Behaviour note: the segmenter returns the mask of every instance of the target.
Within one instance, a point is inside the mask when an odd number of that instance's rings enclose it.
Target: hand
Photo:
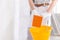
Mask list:
[[[48,10],[47,8],[47,12],[50,13],[51,11],[50,7]]]

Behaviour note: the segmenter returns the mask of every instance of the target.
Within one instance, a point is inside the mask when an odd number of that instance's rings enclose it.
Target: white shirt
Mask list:
[[[52,1],[50,0],[35,0],[35,3],[38,4],[46,3],[50,3]]]

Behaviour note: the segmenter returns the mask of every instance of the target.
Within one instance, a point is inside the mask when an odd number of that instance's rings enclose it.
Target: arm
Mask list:
[[[33,0],[29,0],[29,3],[32,10],[36,9],[35,8],[35,4],[34,6]]]
[[[55,5],[56,1],[57,0],[52,0],[52,2],[47,10],[47,12],[50,12]]]
[[[38,13],[36,9],[37,9],[34,4],[33,1],[34,0],[29,0],[29,3],[32,10],[32,18],[34,14],[35,15],[38,15]]]

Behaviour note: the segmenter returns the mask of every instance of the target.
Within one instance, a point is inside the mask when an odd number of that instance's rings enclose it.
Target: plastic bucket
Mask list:
[[[38,27],[32,27],[29,29],[32,37],[33,39],[34,40],[49,40],[50,35],[52,28],[49,26],[41,26],[40,28]]]

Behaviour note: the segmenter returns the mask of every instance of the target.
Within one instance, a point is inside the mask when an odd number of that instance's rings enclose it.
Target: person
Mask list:
[[[21,5],[20,5],[20,15],[19,16],[20,18],[19,19],[20,19],[20,25],[19,25],[19,38],[20,40],[27,40],[27,37],[28,37],[28,28],[31,27],[31,22],[33,22],[31,21],[31,15],[33,16],[33,15],[38,14],[38,12],[36,12],[37,9],[36,8],[33,2],[33,0],[26,0],[24,1],[24,0],[22,0],[20,1]],[[52,2],[51,6],[49,8],[47,8],[46,12],[49,12],[51,8],[51,7],[54,4],[54,2]],[[35,12],[35,13],[30,14],[30,9]],[[40,13],[41,13],[41,10],[43,11],[42,9],[40,9]],[[45,12],[43,13],[42,14],[44,14]],[[40,7],[43,8],[43,7]],[[54,0],[55,1],[55,0]],[[44,2],[44,1],[43,2]],[[46,8],[46,7],[45,7]],[[35,10],[35,11],[34,10]],[[41,14],[40,14],[41,15]],[[46,14],[47,15],[47,14]]]

